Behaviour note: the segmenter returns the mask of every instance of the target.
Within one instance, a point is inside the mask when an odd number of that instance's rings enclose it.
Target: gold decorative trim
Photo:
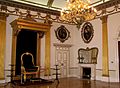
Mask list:
[[[104,16],[101,18],[102,24],[102,75],[105,76],[109,76],[109,63],[108,50],[108,34],[107,21],[108,16]]]
[[[0,80],[4,80],[5,78],[5,74],[4,70],[5,66],[4,62],[5,60],[5,56],[6,42],[6,20],[8,16],[8,14],[4,13],[0,13]]]
[[[11,25],[15,30],[18,29],[16,30],[26,29],[38,31],[44,31],[44,32],[48,31],[48,30],[50,27],[50,25],[48,24],[36,22],[26,20],[22,19],[19,18],[19,19],[14,20],[11,24]]]
[[[101,76],[108,77],[109,77],[109,75],[103,75]]]
[[[103,70],[101,69],[95,69],[101,71]],[[117,71],[115,70],[108,70],[111,71]]]

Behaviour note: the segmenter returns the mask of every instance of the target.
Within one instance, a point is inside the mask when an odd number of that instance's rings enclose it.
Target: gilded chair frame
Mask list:
[[[21,83],[23,79],[25,82],[26,80],[26,75],[30,75],[37,74],[35,75],[39,74],[39,66],[35,66],[34,62],[34,58],[32,54],[28,52],[26,52],[22,54],[21,57]],[[26,55],[30,55],[32,58],[32,62],[35,67],[38,67],[37,71],[32,72],[28,72],[26,71],[24,66],[23,65],[23,56]]]

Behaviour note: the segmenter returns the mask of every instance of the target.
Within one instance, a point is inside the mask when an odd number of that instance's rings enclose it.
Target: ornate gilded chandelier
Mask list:
[[[72,23],[76,24],[78,29],[79,29],[83,22],[88,21],[95,18],[97,10],[91,6],[90,5],[90,1],[88,0],[67,0],[66,7],[67,8],[64,8],[61,12],[61,18],[66,21]]]

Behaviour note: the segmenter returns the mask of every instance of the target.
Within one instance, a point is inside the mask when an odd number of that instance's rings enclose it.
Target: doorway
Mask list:
[[[59,50],[58,52],[57,50],[57,55],[56,62],[60,69],[60,77],[63,78],[67,77],[69,74],[69,57],[70,59],[69,55],[69,51],[65,50]]]
[[[69,69],[70,67],[70,47],[73,45],[65,44],[55,44],[57,43],[54,44],[55,48],[55,64],[57,64],[59,66],[60,70],[60,77],[63,78],[68,77],[70,73]]]

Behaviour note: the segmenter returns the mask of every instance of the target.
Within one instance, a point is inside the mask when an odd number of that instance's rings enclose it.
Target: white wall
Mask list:
[[[51,32],[51,68],[56,66],[54,66],[55,64],[55,47],[52,45],[55,43],[59,43],[64,44],[60,42],[56,37],[55,33],[54,29],[55,30],[62,25],[64,25],[69,31],[73,31],[73,32],[70,32],[70,38],[63,43],[66,44],[72,44],[73,46],[73,41],[72,43],[73,39],[73,35],[72,33],[74,32],[74,26],[73,25],[69,25],[57,23],[53,23],[51,29],[50,28]],[[12,52],[11,54],[12,48],[12,29],[10,23],[16,19],[18,18],[18,17],[11,15],[7,18],[6,36],[6,51],[5,55],[6,53],[5,58],[5,69],[9,69],[11,68],[10,63],[11,65],[11,56]],[[44,67],[44,63],[45,53],[44,54],[45,50],[45,35],[41,40],[41,55],[40,53],[41,57],[41,66]],[[10,81],[10,80],[11,79],[6,76],[10,74],[9,70],[8,72],[7,70],[5,73],[5,81],[7,81],[5,82]],[[72,61],[71,66],[75,65],[74,64],[73,62],[74,60],[72,53],[73,55],[73,51],[72,48],[70,54],[71,52],[71,58],[70,60]],[[38,19],[37,21],[39,22]]]
[[[69,44],[74,45],[71,47],[70,56],[70,67],[74,67],[76,69],[71,70],[73,75],[77,75],[78,73],[76,68],[78,67],[78,59],[77,61],[78,54],[78,50],[79,48],[83,48],[90,47],[88,48],[94,47],[98,47],[99,50],[97,63],[96,68],[96,80],[102,80],[102,23],[100,19],[96,19],[90,22],[92,23],[94,30],[94,34],[93,38],[90,43],[86,44],[86,42],[85,44],[81,37],[81,29],[78,30],[76,27],[76,26],[64,24],[56,23],[55,22],[52,24],[51,31],[51,67],[54,67],[55,63],[55,47],[52,45],[55,43],[65,44]],[[117,37],[118,33],[120,30],[120,13],[114,15],[108,16],[108,38],[109,56],[109,65],[110,75],[110,79],[111,83],[113,81],[117,82],[119,77],[118,72],[119,68],[118,51],[118,44],[117,46],[118,41],[119,41]],[[9,69],[10,68],[9,64],[11,64],[11,57],[12,39],[12,29],[10,25],[10,24],[16,17],[12,15],[10,15],[7,19],[6,37],[6,45],[5,62],[5,69]],[[55,35],[55,31],[60,25],[64,25],[70,32],[70,38],[63,43],[62,43],[57,39]],[[44,36],[41,41],[42,41],[41,46],[42,44],[41,51],[41,58],[44,58],[44,51],[45,45],[44,47],[45,41]],[[5,76],[9,74],[9,72],[4,72],[6,73]],[[8,77],[7,79],[6,77],[6,81],[9,81]],[[43,63],[40,65],[44,66],[44,64]],[[44,63],[44,59],[42,59],[42,63],[43,61]],[[82,25],[81,26],[82,28]]]
[[[5,60],[5,70],[10,70],[11,68],[10,64],[11,66],[11,57],[12,43],[12,29],[10,24],[15,18],[16,20],[16,16],[10,15],[9,16],[7,19],[6,28],[6,47]],[[10,77],[7,77],[7,75],[10,75],[10,71],[5,71],[5,76],[6,80],[4,81],[10,81]]]
[[[74,41],[73,43],[74,39],[74,32],[75,28],[74,30],[75,26],[71,25],[63,24],[59,23],[55,23],[55,21],[52,25],[51,30],[51,68],[55,68],[55,54],[56,50],[55,52],[55,46],[54,45],[55,43],[60,44],[68,44],[73,46],[71,47],[70,48],[70,67],[75,67],[74,53],[74,49],[73,51],[74,47]],[[65,41],[63,43],[59,42],[61,41],[57,39],[55,34],[55,30],[62,25],[64,25],[70,33],[70,37]],[[73,74],[74,76],[74,72],[73,72],[69,72],[72,73],[73,73],[72,76]]]
[[[119,40],[118,39],[118,33],[120,30],[120,13],[119,13],[112,15],[108,16],[108,46],[109,50],[108,48],[109,58],[109,72],[110,76],[108,80],[104,80],[102,76],[102,21],[100,19],[96,19],[92,21],[91,22],[93,26],[94,30],[94,34],[93,38],[91,42],[87,44],[83,42],[82,38],[80,36],[80,40],[79,41],[75,41],[76,43],[76,49],[79,48],[94,47],[98,47],[99,50],[97,63],[96,66],[96,80],[108,81],[113,82],[118,82],[119,80],[119,67],[118,52],[118,45],[117,45]],[[79,33],[78,36],[76,32],[76,34],[77,36],[75,37],[79,37],[80,35]]]
[[[108,17],[108,36],[109,42],[108,40],[109,46],[109,64],[110,76],[110,80],[113,81],[119,81],[119,74],[118,76],[119,72],[119,65],[118,50],[118,40],[119,42],[118,37],[118,33],[120,30],[120,13],[116,14],[115,14]]]

